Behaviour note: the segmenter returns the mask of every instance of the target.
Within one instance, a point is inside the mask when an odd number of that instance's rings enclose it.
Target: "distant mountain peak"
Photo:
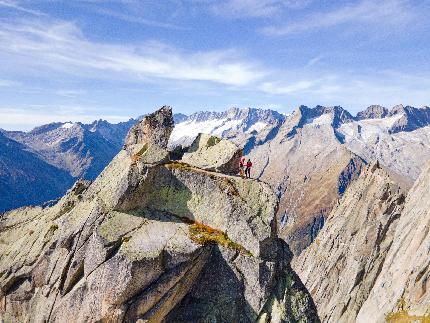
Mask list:
[[[358,120],[369,119],[380,119],[384,118],[389,114],[389,110],[386,108],[382,106],[378,105],[371,105],[363,111],[358,112],[356,116],[357,121]]]
[[[53,122],[55,123],[51,123],[44,125],[43,125],[36,127],[29,132],[30,133],[34,135],[36,135],[54,130],[62,126],[65,123],[59,122]]]
[[[312,120],[326,114],[330,115],[332,119],[332,124],[334,128],[338,128],[341,124],[349,122],[354,120],[354,118],[347,110],[340,106],[333,106],[325,107],[327,106],[318,105],[313,108],[309,108],[309,107],[302,105],[296,110],[303,116],[299,122],[297,127],[300,127]]]
[[[430,107],[417,108],[409,106],[397,105],[390,110],[389,116],[402,115],[393,125],[390,130],[391,133],[394,133],[402,131],[411,131],[430,125]]]

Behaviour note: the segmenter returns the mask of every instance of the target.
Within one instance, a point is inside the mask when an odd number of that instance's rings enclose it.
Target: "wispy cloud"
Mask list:
[[[300,8],[305,6],[311,2],[310,0],[225,0],[216,2],[210,7],[215,14],[227,17],[236,18],[265,17],[276,15],[280,13],[287,8]]]
[[[323,55],[319,55],[315,57],[314,57],[308,61],[306,65],[304,66],[307,67],[311,67],[317,64],[322,61],[323,57]]]
[[[22,83],[16,81],[1,79],[0,80],[0,87],[9,87],[18,86]]]
[[[142,16],[131,13],[125,13],[101,7],[97,7],[95,10],[98,14],[108,16],[114,18],[119,19],[126,22],[137,24],[168,29],[183,30],[187,30],[188,28],[171,23],[167,22],[148,19]]]
[[[376,1],[364,0],[325,12],[317,12],[309,15],[300,20],[292,21],[284,25],[270,26],[264,28],[263,31],[265,34],[277,36],[296,34],[314,31],[345,24],[371,24],[373,28],[383,25],[387,26],[398,26],[412,21],[415,16],[415,11],[407,0],[388,0]]]
[[[234,86],[242,86],[250,84],[266,74],[258,65],[241,58],[239,53],[233,49],[188,53],[161,43],[153,42],[138,45],[115,44],[91,41],[86,38],[78,27],[73,23],[61,21],[49,22],[34,22],[22,21],[13,23],[0,23],[0,54],[7,55],[10,62],[22,59],[17,64],[34,64],[73,73],[102,77],[104,74],[93,74],[94,70],[117,75],[118,78],[130,77],[148,80],[152,78],[189,81],[205,81]]]
[[[56,94],[63,97],[70,98],[75,98],[80,96],[86,93],[84,90],[63,89],[62,89],[55,91],[55,95]]]
[[[410,75],[393,71],[383,71],[374,73],[373,77],[362,75],[340,75],[332,74],[316,78],[306,78],[295,81],[289,81],[263,82],[259,88],[263,92],[273,97],[282,96],[289,100],[298,101],[299,104],[317,105],[315,104],[335,105],[339,104],[353,111],[356,111],[372,104],[379,104],[390,106],[401,103],[416,106],[422,106],[427,105],[430,100],[430,94],[427,89],[430,87],[430,78],[425,76]]]
[[[30,14],[37,16],[45,16],[45,14],[39,11],[30,9],[24,7],[19,5],[17,1],[9,0],[0,0],[0,7],[5,7],[9,8],[22,12]]]

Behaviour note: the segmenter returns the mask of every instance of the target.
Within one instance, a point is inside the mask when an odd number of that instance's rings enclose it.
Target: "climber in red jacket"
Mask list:
[[[245,174],[247,178],[250,178],[251,176],[251,171],[252,163],[250,159],[249,158],[246,164]]]

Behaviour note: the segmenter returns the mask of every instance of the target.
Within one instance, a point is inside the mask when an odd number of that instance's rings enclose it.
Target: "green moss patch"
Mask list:
[[[216,145],[217,144],[221,141],[221,139],[215,136],[212,136],[208,139],[207,143],[207,147],[211,147]]]
[[[69,201],[67,201],[61,208],[60,213],[59,211],[59,216],[61,216],[71,211],[75,206],[75,201],[71,200]]]

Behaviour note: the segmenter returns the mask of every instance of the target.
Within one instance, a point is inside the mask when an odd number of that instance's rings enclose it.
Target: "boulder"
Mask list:
[[[243,150],[230,141],[206,134],[199,134],[182,158],[182,161],[193,166],[203,169],[234,175],[239,173],[239,164],[242,153]]]

